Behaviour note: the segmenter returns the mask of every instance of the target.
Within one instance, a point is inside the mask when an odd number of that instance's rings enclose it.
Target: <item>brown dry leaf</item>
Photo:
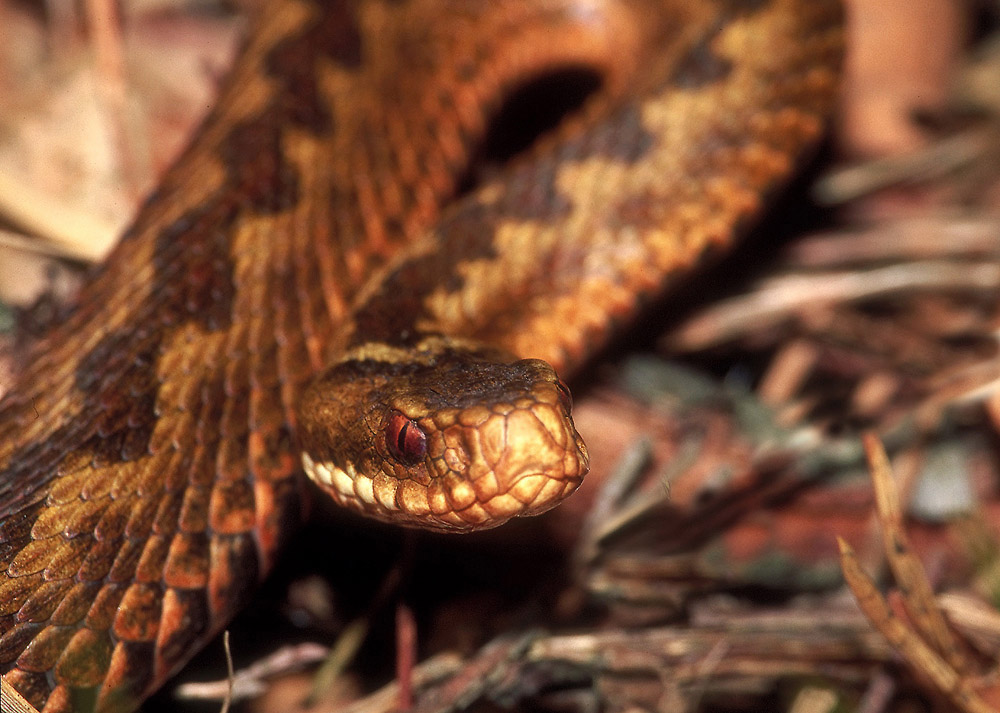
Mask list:
[[[64,23],[46,26],[19,5],[0,3],[0,47],[0,85],[5,93],[0,118],[0,214],[22,230],[46,241],[36,247],[14,239],[0,240],[0,298],[24,302],[45,286],[44,255],[54,253],[85,262],[99,261],[128,224],[139,200],[153,188],[158,177],[186,142],[194,126],[213,101],[218,80],[230,62],[241,24],[236,18],[194,18],[160,9],[155,13],[132,6],[122,36],[110,21],[92,20],[90,35],[62,37]],[[121,55],[121,68],[110,66],[91,45],[101,37]],[[43,265],[32,270],[30,260]]]

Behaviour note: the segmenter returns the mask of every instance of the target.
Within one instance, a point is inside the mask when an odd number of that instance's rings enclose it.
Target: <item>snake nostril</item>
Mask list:
[[[408,418],[400,412],[396,411],[390,415],[385,427],[386,443],[390,455],[399,462],[405,465],[415,465],[424,459],[427,451],[427,439],[426,435],[416,422]]]

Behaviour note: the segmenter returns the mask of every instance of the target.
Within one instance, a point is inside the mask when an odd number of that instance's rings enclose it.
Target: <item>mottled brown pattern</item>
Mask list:
[[[515,354],[545,359],[562,371],[570,371],[606,337],[608,325],[633,313],[642,297],[661,290],[672,274],[688,269],[706,250],[724,247],[763,206],[768,192],[794,168],[794,158],[816,138],[837,90],[836,71],[841,52],[840,9],[836,2],[751,4],[730,16],[732,3],[696,5],[683,32],[660,37],[654,22],[649,25],[658,54],[648,57],[627,101],[596,102],[583,119],[563,128],[557,140],[547,142],[474,199],[458,205],[444,215],[430,238],[390,270],[383,281],[364,295],[355,323],[373,325],[354,335],[354,344],[374,338],[390,343],[421,332],[461,334],[501,346]],[[423,278],[434,271],[436,282]],[[408,306],[394,309],[402,298]]]
[[[600,344],[610,319],[622,319],[669,274],[690,266],[706,248],[726,244],[817,135],[833,100],[841,49],[839,4],[833,0],[763,0],[748,3],[633,0],[579,14],[566,3],[463,1],[444,12],[433,0],[331,2],[279,0],[268,6],[212,115],[106,263],[95,272],[69,316],[33,349],[15,388],[0,402],[0,672],[33,703],[47,711],[128,711],[183,664],[240,607],[253,583],[269,569],[300,508],[294,408],[305,384],[346,344],[374,337],[399,344],[404,331],[455,332],[569,368]],[[565,67],[588,67],[603,78],[603,93],[497,182],[486,185],[438,218],[502,99],[530,78]],[[407,242],[416,239],[413,249],[388,270],[387,282],[362,288]]]

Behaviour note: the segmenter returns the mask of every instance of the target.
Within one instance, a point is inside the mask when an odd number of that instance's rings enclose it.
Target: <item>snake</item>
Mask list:
[[[132,711],[227,623],[275,562],[315,490],[370,516],[401,524],[460,533],[552,508],[578,486],[589,465],[564,382],[639,310],[746,229],[821,136],[837,95],[843,43],[843,11],[834,0],[273,0],[262,10],[213,111],[147,200],[107,260],[91,272],[65,317],[31,346],[13,386],[0,402],[0,669],[6,681],[41,711]],[[527,86],[544,105],[562,81],[583,76],[594,84],[577,109],[499,166],[474,173],[505,106]]]

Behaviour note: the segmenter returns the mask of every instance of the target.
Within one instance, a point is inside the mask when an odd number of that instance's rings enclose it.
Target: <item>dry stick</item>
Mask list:
[[[232,697],[234,701],[246,699],[261,694],[265,689],[267,679],[320,662],[326,659],[330,652],[330,648],[314,643],[303,643],[297,645],[284,647],[256,661],[245,668],[234,672],[232,680]],[[175,691],[176,698],[183,700],[224,700],[230,687],[229,677],[220,680],[200,682],[190,682],[179,685]]]
[[[994,290],[1000,287],[1000,267],[992,264],[969,265],[940,261],[919,261],[865,270],[847,270],[804,275],[796,274],[779,276],[761,281],[754,292],[721,302],[715,307],[704,310],[669,335],[668,345],[691,351],[705,348],[744,333],[751,324],[755,329],[778,323],[789,315],[807,308],[886,296],[912,290]]]
[[[414,669],[416,665],[416,658],[417,636],[415,618],[412,609],[401,600],[396,607],[396,673],[399,686],[398,709],[404,712],[411,710],[414,702],[413,685]]]
[[[802,270],[827,270],[849,265],[927,260],[982,260],[983,256],[996,256],[999,248],[996,237],[1000,230],[1000,217],[986,213],[966,210],[935,208],[926,212],[900,217],[893,217],[846,229],[811,234],[784,249],[784,261]]]
[[[930,181],[967,167],[987,153],[996,140],[995,133],[991,125],[984,128],[975,128],[937,142],[922,150],[902,156],[877,159],[861,165],[849,167],[829,174],[819,181],[814,188],[813,195],[819,203],[826,205],[837,205],[865,196],[893,185]]]

